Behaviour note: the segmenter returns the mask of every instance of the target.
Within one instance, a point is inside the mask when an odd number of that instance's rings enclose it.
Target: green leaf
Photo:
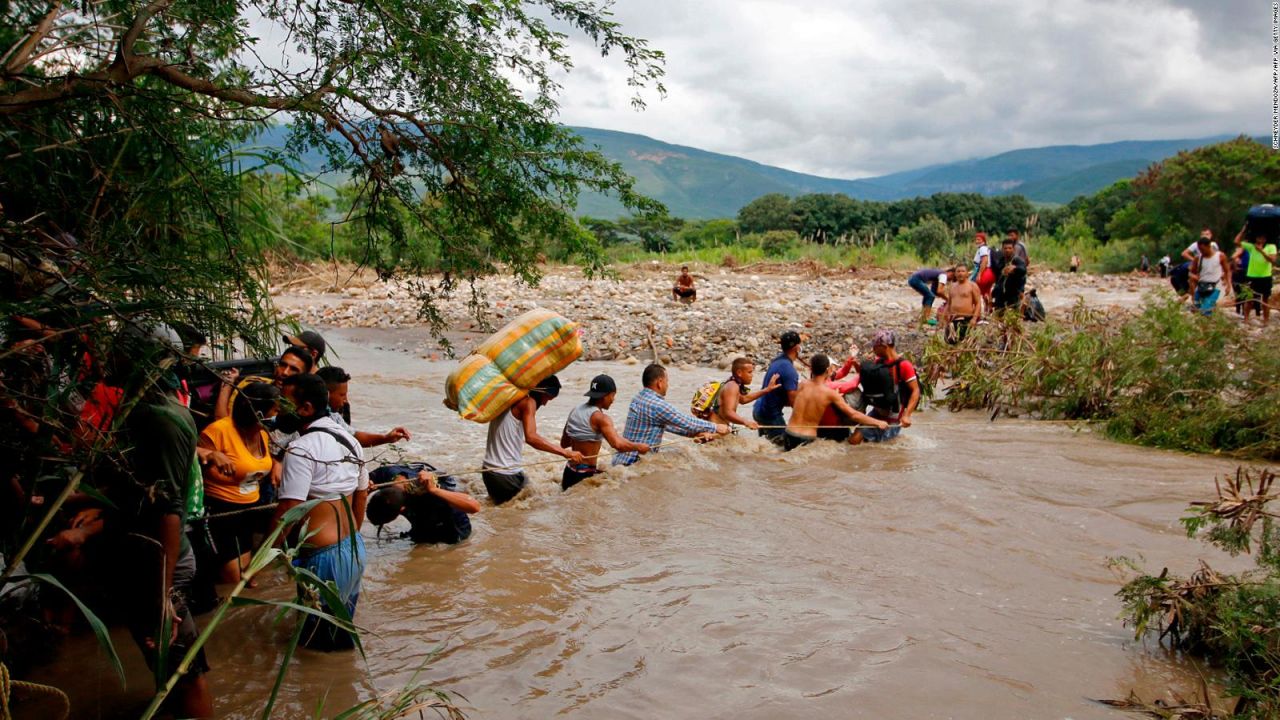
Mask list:
[[[126,687],[126,680],[123,666],[111,640],[109,630],[105,625],[80,599],[53,576],[41,573],[34,573],[23,576],[15,576],[12,580],[34,579],[56,587],[72,599],[90,626],[99,644],[107,654],[110,663],[120,680],[122,688]]]

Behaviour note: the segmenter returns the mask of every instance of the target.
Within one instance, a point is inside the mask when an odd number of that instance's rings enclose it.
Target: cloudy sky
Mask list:
[[[667,54],[666,99],[648,94],[649,109],[637,113],[630,108],[625,66],[615,58],[599,59],[584,40],[574,39],[576,66],[563,80],[562,121],[571,124],[626,131],[810,173],[851,179],[1022,148],[1056,144],[1088,144],[1130,139],[1172,139],[1244,132],[1267,135],[1271,125],[1271,0],[1130,0],[1121,2],[1072,0],[617,0],[612,12],[630,34],[643,37]]]

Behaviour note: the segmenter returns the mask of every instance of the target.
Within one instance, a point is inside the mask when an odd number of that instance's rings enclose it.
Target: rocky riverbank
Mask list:
[[[585,280],[578,268],[548,268],[540,285],[531,288],[504,276],[479,281],[486,321],[494,328],[533,307],[545,307],[582,323],[586,359],[649,362],[655,355],[666,364],[724,365],[743,354],[764,362],[776,353],[778,335],[791,328],[811,337],[805,350],[843,353],[851,340],[864,346],[876,327],[889,327],[899,331],[899,345],[909,353],[918,351],[927,336],[915,327],[920,297],[906,286],[906,273],[829,271],[806,265],[733,269],[713,267],[694,268],[699,300],[689,306],[671,301],[670,289],[678,269],[668,265],[650,264],[623,268],[616,279]],[[279,311],[309,326],[351,328],[425,328],[409,284],[381,281],[363,274],[329,273],[337,283],[319,275],[285,282],[274,290]],[[1136,307],[1145,291],[1162,285],[1157,277],[1076,275],[1035,271],[1030,282],[1051,314],[1080,301],[1099,306]],[[465,353],[489,331],[471,314],[468,291],[439,304],[455,353]],[[428,356],[441,352],[427,332],[406,350]]]

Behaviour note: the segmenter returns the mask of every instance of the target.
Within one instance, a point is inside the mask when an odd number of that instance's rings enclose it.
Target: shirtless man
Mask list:
[[[961,341],[966,337],[970,327],[977,324],[981,318],[983,303],[981,291],[977,283],[971,281],[962,266],[955,266],[951,274],[954,279],[947,287],[948,310],[945,337],[949,343],[954,344]]]
[[[686,303],[692,303],[696,298],[696,290],[694,286],[694,277],[690,274],[688,266],[682,266],[681,271],[672,290],[672,297],[673,301],[682,301]]]
[[[712,422],[726,425],[737,424],[754,430],[759,428],[759,424],[753,420],[745,419],[736,412],[739,404],[748,404],[780,386],[779,378],[775,375],[772,379],[772,384],[757,391],[747,392],[749,386],[753,379],[754,363],[749,358],[739,357],[734,360],[731,367],[731,376],[722,386],[712,405],[708,419]]]
[[[818,427],[826,410],[832,406],[856,423],[870,426],[883,430],[888,427],[888,423],[873,418],[855,410],[847,404],[840,393],[826,384],[832,371],[829,358],[823,354],[816,354],[811,359],[811,379],[801,383],[796,395],[791,416],[783,437],[783,448],[788,451],[816,441]]]
[[[565,465],[562,476],[562,491],[566,491],[583,480],[601,472],[598,468],[598,457],[604,440],[618,452],[636,452],[647,455],[651,447],[645,443],[628,441],[619,434],[612,420],[606,413],[616,399],[616,383],[609,375],[601,374],[593,379],[586,397],[588,401],[580,405],[571,412],[565,424],[560,443],[561,447],[579,452],[583,457],[581,464],[570,461]]]

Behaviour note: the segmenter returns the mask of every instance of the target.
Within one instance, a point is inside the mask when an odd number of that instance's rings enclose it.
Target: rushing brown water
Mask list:
[[[508,507],[484,507],[470,540],[454,548],[418,546],[365,529],[370,559],[356,621],[373,632],[365,641],[367,664],[355,653],[327,655],[301,651],[291,660],[276,717],[326,716],[417,678],[463,695],[473,718],[640,717],[787,718],[1125,718],[1088,699],[1125,697],[1132,688],[1149,697],[1199,683],[1196,669],[1151,645],[1136,644],[1118,619],[1117,579],[1104,565],[1111,555],[1144,556],[1149,568],[1189,569],[1211,550],[1185,539],[1176,521],[1188,501],[1203,496],[1214,475],[1234,467],[1221,461],[1119,445],[1067,427],[928,410],[895,444],[853,448],[823,442],[785,455],[757,438],[740,435],[710,446],[678,445],[606,480],[559,492],[559,465],[532,468],[534,488]],[[416,433],[407,454],[455,471],[479,465],[485,428],[455,418],[439,402],[447,365],[373,347],[367,335],[333,333],[340,363],[355,375],[350,392],[358,426],[379,430],[402,423]],[[219,716],[257,717],[270,690],[291,622],[276,626],[267,608],[236,609],[208,647]],[[127,635],[116,635],[131,670],[131,693],[124,696],[87,641],[77,641],[47,678],[72,691],[80,717],[118,716],[149,687]],[[642,367],[580,363],[562,374],[566,392],[538,415],[540,430],[554,439],[592,374],[610,372],[621,387],[612,415],[621,426]],[[720,371],[672,369],[671,398],[682,405],[697,385]],[[284,598],[279,575],[270,575],[255,593]],[[472,493],[485,496],[477,476],[466,477]]]

